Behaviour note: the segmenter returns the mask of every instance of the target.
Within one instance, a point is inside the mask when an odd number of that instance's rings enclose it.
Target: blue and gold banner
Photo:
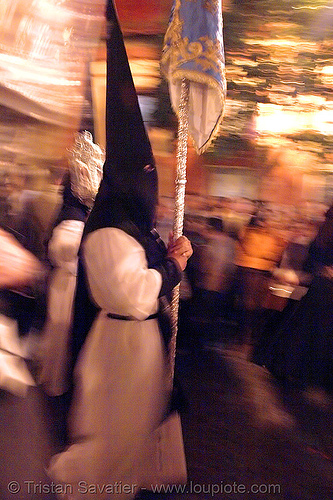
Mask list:
[[[217,134],[223,116],[226,94],[225,64],[223,40],[222,0],[174,0],[169,25],[164,40],[164,44],[161,62],[161,69],[169,83],[170,96],[173,109],[178,114],[181,84],[184,78],[189,81],[189,133],[199,154],[204,152]]]

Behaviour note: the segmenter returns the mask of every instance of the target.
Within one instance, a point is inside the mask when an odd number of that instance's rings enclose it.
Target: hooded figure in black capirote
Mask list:
[[[192,253],[191,243],[183,235],[175,242],[171,240],[166,248],[154,229],[158,197],[157,174],[153,156],[142,118],[128,62],[124,44],[113,3],[109,1],[107,7],[108,29],[107,48],[106,157],[102,181],[92,210],[85,227],[81,248],[81,260],[91,299],[96,307],[96,316],[78,354],[74,370],[74,393],[70,419],[70,446],[51,460],[49,473],[56,484],[70,485],[70,499],[86,498],[111,499],[134,498],[140,488],[164,482],[160,449],[175,449],[175,443],[162,442],[170,438],[158,432],[168,411],[171,392],[166,341],[161,329],[159,320],[161,300],[169,296],[180,280],[188,258]],[[186,470],[168,471],[175,482],[186,482]],[[172,470],[172,463],[184,463],[184,457],[173,457],[165,466]],[[181,441],[181,428],[174,433]],[[177,448],[183,453],[182,440]],[[76,302],[77,313],[81,305]],[[92,484],[96,488],[85,487]]]

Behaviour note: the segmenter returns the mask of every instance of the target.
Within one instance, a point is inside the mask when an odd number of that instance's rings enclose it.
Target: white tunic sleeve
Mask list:
[[[57,267],[63,268],[63,269],[71,274],[76,275],[77,267],[77,257],[83,231],[84,227],[84,222],[75,220],[64,220],[54,229],[48,247],[48,255],[52,263]]]
[[[156,312],[158,308],[158,297],[162,284],[162,276],[157,270],[148,268],[144,248],[132,237],[120,229],[114,228],[101,228],[89,234],[83,246],[83,252],[89,285],[93,298],[100,307],[107,312],[128,316],[141,320]]]

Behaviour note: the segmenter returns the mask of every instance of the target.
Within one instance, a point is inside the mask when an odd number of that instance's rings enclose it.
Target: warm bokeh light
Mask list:
[[[315,98],[312,105],[308,100],[309,110],[299,102],[299,109],[290,109],[275,105],[258,103],[258,115],[256,118],[256,129],[258,133],[284,134],[285,135],[292,133],[304,131],[315,131],[325,135],[333,135],[332,109],[322,109],[318,111],[310,110],[316,107]],[[328,107],[332,106],[328,103]]]
[[[332,7],[328,2],[299,0],[282,2],[275,0],[256,2],[249,0],[235,1],[223,1],[223,31],[228,94],[220,136],[202,159],[190,158],[188,188],[208,192],[224,192],[216,183],[223,177],[215,169],[247,169],[247,175],[239,173],[239,180],[232,174],[233,183],[238,186],[237,190],[252,197],[256,195],[256,180],[251,178],[265,176],[271,167],[271,152],[283,148],[312,155],[307,168],[317,170],[322,175],[331,170],[333,134],[331,97],[333,84],[333,38]],[[1,107],[0,136],[1,164],[6,169],[20,165],[37,167],[62,166],[75,129],[79,127],[87,127],[94,131],[97,140],[104,144],[105,102],[105,39],[104,0],[71,0],[65,1],[35,0],[29,4],[24,0],[0,0],[0,103]],[[174,139],[177,120],[170,107],[167,87],[159,74],[162,39],[167,27],[171,4],[170,0],[131,3],[127,0],[116,0],[117,7],[134,80],[152,137],[170,137],[170,142],[158,140],[165,150],[156,151],[160,164],[161,190],[171,194],[173,189]],[[326,197],[330,196],[329,182],[326,178],[327,192]]]

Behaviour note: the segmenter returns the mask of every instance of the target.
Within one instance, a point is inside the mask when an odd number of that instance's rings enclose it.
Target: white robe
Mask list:
[[[83,252],[87,275],[92,296],[101,309],[88,335],[75,369],[76,389],[71,416],[71,434],[74,443],[64,452],[54,457],[50,465],[49,474],[56,484],[62,484],[68,487],[65,498],[82,499],[113,499],[133,498],[139,486],[153,484],[157,481],[156,460],[156,432],[166,408],[169,391],[166,356],[162,338],[156,318],[144,320],[158,310],[158,297],[162,282],[162,276],[157,270],[148,268],[144,249],[135,239],[119,229],[113,228],[104,228],[95,231],[88,236],[83,246]],[[134,317],[133,321],[108,318],[107,313]]]
[[[77,274],[78,252],[85,222],[74,220],[64,220],[54,229],[48,247],[49,258],[55,267],[50,276],[48,292],[47,315],[46,322],[43,329],[38,355],[40,370],[38,380],[48,394],[52,396],[59,396],[68,390],[68,376],[70,356],[69,351],[69,337],[73,316],[73,304],[76,286]]]

